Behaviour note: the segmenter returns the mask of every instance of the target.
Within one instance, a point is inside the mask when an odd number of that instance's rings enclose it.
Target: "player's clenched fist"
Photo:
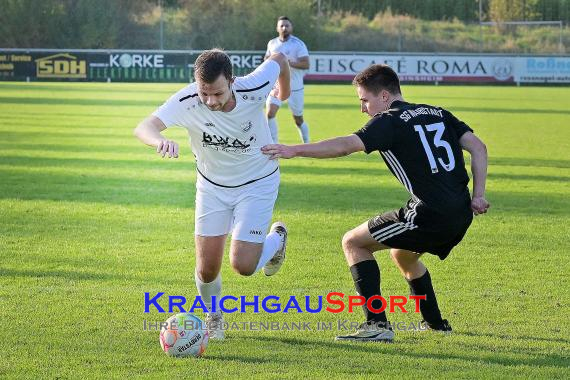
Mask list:
[[[169,140],[161,140],[157,146],[157,153],[161,155],[164,158],[167,154],[169,158],[178,158],[179,147],[177,143],[175,141]]]
[[[472,199],[471,206],[472,210],[475,215],[486,213],[487,211],[490,206],[489,202],[484,198],[482,197],[475,197]]]

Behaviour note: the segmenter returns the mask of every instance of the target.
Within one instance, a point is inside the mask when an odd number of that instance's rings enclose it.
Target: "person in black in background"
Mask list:
[[[380,271],[372,252],[389,249],[391,257],[409,284],[412,295],[426,295],[426,300],[420,301],[420,309],[423,319],[422,324],[429,329],[450,333],[451,325],[441,316],[429,272],[420,259],[421,255],[426,252],[437,255],[442,261],[463,238],[475,215],[487,212],[490,205],[485,198],[485,185],[487,173],[487,153],[485,144],[474,135],[472,129],[445,109],[425,104],[410,104],[403,99],[397,74],[388,65],[374,64],[358,74],[353,81],[361,103],[361,110],[372,118],[364,127],[353,134],[309,144],[291,146],[275,144],[264,146],[261,150],[273,159],[300,157],[327,158],[344,156],[361,151],[368,153],[379,151],[390,171],[412,196],[402,208],[378,215],[346,233],[342,240],[342,246],[358,293],[367,299],[380,294]],[[351,335],[337,336],[336,340],[363,341],[393,341],[394,332],[387,320],[385,312],[375,313],[363,306],[367,320]],[[463,157],[463,149],[470,153],[474,192],[471,197],[467,186],[469,181]],[[374,309],[380,309],[381,301],[376,299],[371,302]]]

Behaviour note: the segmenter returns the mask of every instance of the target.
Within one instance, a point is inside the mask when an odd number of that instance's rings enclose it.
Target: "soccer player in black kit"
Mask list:
[[[353,81],[361,103],[361,110],[372,118],[363,128],[353,134],[309,144],[289,146],[276,144],[263,147],[262,151],[273,159],[299,157],[328,158],[344,156],[360,151],[368,153],[379,151],[388,168],[412,196],[402,208],[377,215],[343,235],[342,246],[358,293],[367,299],[380,294],[380,271],[372,252],[387,249],[409,285],[412,295],[425,295],[427,299],[419,302],[425,328],[447,333],[451,332],[451,325],[441,316],[429,272],[419,257],[426,252],[436,255],[442,260],[448,256],[453,247],[461,241],[472,221],[473,215],[485,213],[490,206],[485,197],[485,185],[487,173],[487,156],[486,147],[467,125],[442,108],[425,104],[410,104],[403,99],[397,74],[387,65],[375,64],[358,74]],[[363,306],[366,320],[355,333],[337,337],[336,340],[363,341],[392,341],[395,333],[387,320],[385,312],[375,313]],[[473,194],[468,193],[469,178],[465,168],[462,149],[471,154],[471,170],[473,178]],[[380,309],[381,301],[375,299],[372,303],[373,309]]]

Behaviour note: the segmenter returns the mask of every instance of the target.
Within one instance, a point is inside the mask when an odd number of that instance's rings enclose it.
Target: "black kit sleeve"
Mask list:
[[[361,139],[365,147],[365,152],[368,154],[374,151],[386,151],[392,148],[394,137],[394,129],[393,124],[389,115],[380,115],[372,119],[362,128],[354,133],[356,135]]]
[[[450,126],[455,132],[458,139],[466,132],[473,132],[473,130],[465,123],[457,118],[451,113],[449,111],[443,110],[445,123],[446,126]]]

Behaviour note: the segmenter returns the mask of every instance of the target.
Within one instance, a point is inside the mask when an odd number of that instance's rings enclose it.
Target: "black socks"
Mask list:
[[[433,325],[439,325],[443,323],[430,275],[427,268],[425,274],[419,278],[408,281],[412,295],[425,295],[427,300],[420,300],[420,311],[425,321]],[[380,286],[380,272],[376,260],[367,260],[358,263],[350,267],[356,291],[367,300],[374,295],[381,295]],[[364,304],[363,309],[367,322],[387,322],[386,311],[379,313],[372,313]],[[373,308],[378,309],[382,308],[382,303],[379,299],[372,302]]]
[[[412,295],[426,295],[426,300],[420,300],[420,310],[424,320],[430,324],[437,325],[442,324],[442,319],[441,315],[433,288],[431,278],[429,272],[426,268],[426,272],[422,277],[408,281]]]
[[[380,288],[380,272],[376,260],[366,260],[351,266],[350,269],[354,282],[356,291],[367,300],[374,295],[381,295]],[[386,314],[385,311],[378,313],[374,313],[368,310],[365,303],[363,307],[367,322],[387,322]],[[374,300],[372,303],[372,307],[376,309],[380,309],[383,303],[379,300]]]

